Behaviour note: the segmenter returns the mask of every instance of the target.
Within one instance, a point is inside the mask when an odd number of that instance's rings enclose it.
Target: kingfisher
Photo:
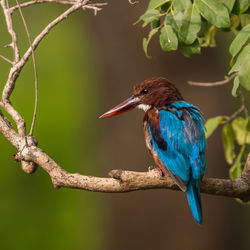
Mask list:
[[[99,117],[103,118],[109,117],[123,113],[137,107],[145,111],[145,115],[143,121],[143,125],[145,136],[145,144],[163,176],[168,175],[172,178],[182,191],[186,193],[188,202],[194,218],[198,224],[202,224],[202,210],[199,180],[204,176],[206,164],[205,157],[206,142],[204,120],[202,113],[199,108],[185,101],[179,91],[168,79],[161,77],[155,77],[144,81],[135,86],[132,96]]]

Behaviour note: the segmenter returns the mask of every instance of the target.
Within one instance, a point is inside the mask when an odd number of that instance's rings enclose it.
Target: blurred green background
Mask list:
[[[97,174],[95,153],[92,149],[97,137],[97,122],[92,122],[92,118],[96,119],[98,93],[97,88],[97,77],[92,63],[91,52],[92,48],[89,37],[89,27],[83,21],[81,12],[60,24],[42,41],[36,52],[39,87],[39,104],[35,133],[39,141],[39,146],[52,157],[68,171]],[[0,249],[100,249],[105,243],[107,230],[103,230],[106,218],[105,202],[98,194],[66,189],[55,190],[52,185],[46,173],[38,169],[35,175],[29,176],[20,170],[20,164],[14,163],[12,155],[15,151],[1,134],[1,166],[3,171],[0,176],[1,203],[0,210],[1,225],[0,230]],[[34,76],[31,58],[24,68],[17,82],[15,91],[11,99],[14,105],[21,113],[27,122],[27,130],[29,130],[34,106]],[[65,9],[58,5],[35,6],[23,10],[33,38],[50,21]],[[14,15],[15,24],[22,53],[27,47],[27,40],[19,14],[17,11]],[[3,32],[4,24],[1,12],[1,52],[8,55],[10,49],[2,49],[10,40],[7,31]],[[6,79],[8,71],[8,65],[1,60],[1,90]]]
[[[231,86],[224,86],[206,89],[191,87],[186,84],[186,80],[209,81],[220,80],[228,69],[228,45],[233,37],[221,33],[217,39],[218,47],[214,49],[204,49],[201,56],[191,59],[184,58],[180,53],[162,53],[155,38],[149,49],[149,53],[154,57],[150,60],[146,59],[142,49],[142,37],[148,33],[140,27],[131,25],[145,9],[146,3],[130,6],[127,1],[111,2],[95,18],[90,11],[79,11],[55,27],[41,43],[36,51],[39,82],[39,102],[35,134],[42,149],[46,152],[66,170],[91,175],[106,176],[109,170],[116,168],[145,171],[153,162],[146,150],[143,139],[142,122],[143,114],[136,110],[119,117],[105,120],[97,120],[98,116],[130,95],[134,84],[153,76],[165,76],[176,84],[187,100],[201,108],[207,118],[221,114],[231,114],[236,110],[239,104],[231,99]],[[195,224],[193,220],[183,193],[164,190],[152,190],[123,194],[103,194],[67,189],[54,190],[48,175],[40,169],[34,174],[30,176],[24,173],[11,156],[17,152],[0,134],[0,155],[1,159],[0,190],[1,203],[0,210],[0,249],[62,249],[83,250],[168,249],[249,249],[250,217],[249,207],[243,206],[228,198],[203,195],[204,223],[202,227]],[[21,113],[27,122],[28,130],[32,119],[34,100],[34,77],[32,64],[30,59],[18,79],[16,87],[11,99],[14,105]],[[35,37],[44,26],[66,8],[58,5],[48,4],[23,9],[32,37]],[[208,142],[207,159],[207,176],[228,177],[228,167],[224,161],[220,131],[217,131]],[[2,48],[11,41],[5,26],[2,12],[0,12],[0,53],[11,57],[11,49]],[[17,11],[14,15],[14,24],[18,34],[18,40],[23,52],[28,43],[19,15]],[[0,59],[0,87],[2,91],[8,73],[9,65]]]

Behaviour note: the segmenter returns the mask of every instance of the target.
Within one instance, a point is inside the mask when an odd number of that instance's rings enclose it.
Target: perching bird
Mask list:
[[[204,119],[199,108],[185,101],[177,88],[166,79],[161,77],[157,77],[144,81],[136,86],[131,97],[107,112],[103,114],[100,118],[114,116],[137,107],[145,111],[144,122],[145,142],[147,147],[155,162],[161,170],[163,175],[167,174],[171,176],[181,190],[187,193],[188,202],[194,218],[198,224],[202,224],[202,214],[200,188],[199,181],[204,175],[206,166],[205,157],[206,140],[204,132]]]

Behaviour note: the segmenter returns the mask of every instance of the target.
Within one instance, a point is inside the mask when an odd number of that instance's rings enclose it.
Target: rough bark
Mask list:
[[[163,188],[175,190],[179,190],[178,187],[170,177],[161,177],[157,169],[153,169],[146,172],[138,172],[122,170],[113,170],[108,174],[112,177],[107,178],[88,176],[77,173],[70,173],[61,168],[57,163],[38,147],[33,145],[36,143],[34,137],[23,137],[16,133],[4,116],[1,113],[0,118],[0,131],[19,152],[14,156],[17,161],[21,160],[33,162],[45,170],[49,175],[55,188],[63,187],[81,189],[96,192],[107,192],[111,193],[126,192],[149,189]],[[249,182],[250,172],[250,156],[249,154],[242,176],[235,180],[211,178],[204,178],[201,182],[201,192],[214,195],[218,195],[239,198],[245,201],[250,200],[250,186]]]

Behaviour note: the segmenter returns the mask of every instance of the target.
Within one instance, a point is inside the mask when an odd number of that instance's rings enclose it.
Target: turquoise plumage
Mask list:
[[[178,101],[158,110],[159,114],[159,121],[160,131],[152,127],[155,122],[151,123],[149,118],[147,121],[148,123],[148,129],[153,148],[150,150],[155,150],[160,160],[163,164],[176,178],[177,183],[182,187],[186,187],[188,201],[195,220],[201,225],[202,219],[201,199],[200,194],[199,181],[205,173],[205,157],[204,157],[206,145],[206,139],[205,139],[203,119],[199,109],[193,105],[183,101]],[[156,143],[155,137],[160,137],[156,133],[160,133],[167,145],[165,149],[162,149],[160,142]],[[153,130],[155,134],[151,135]]]

